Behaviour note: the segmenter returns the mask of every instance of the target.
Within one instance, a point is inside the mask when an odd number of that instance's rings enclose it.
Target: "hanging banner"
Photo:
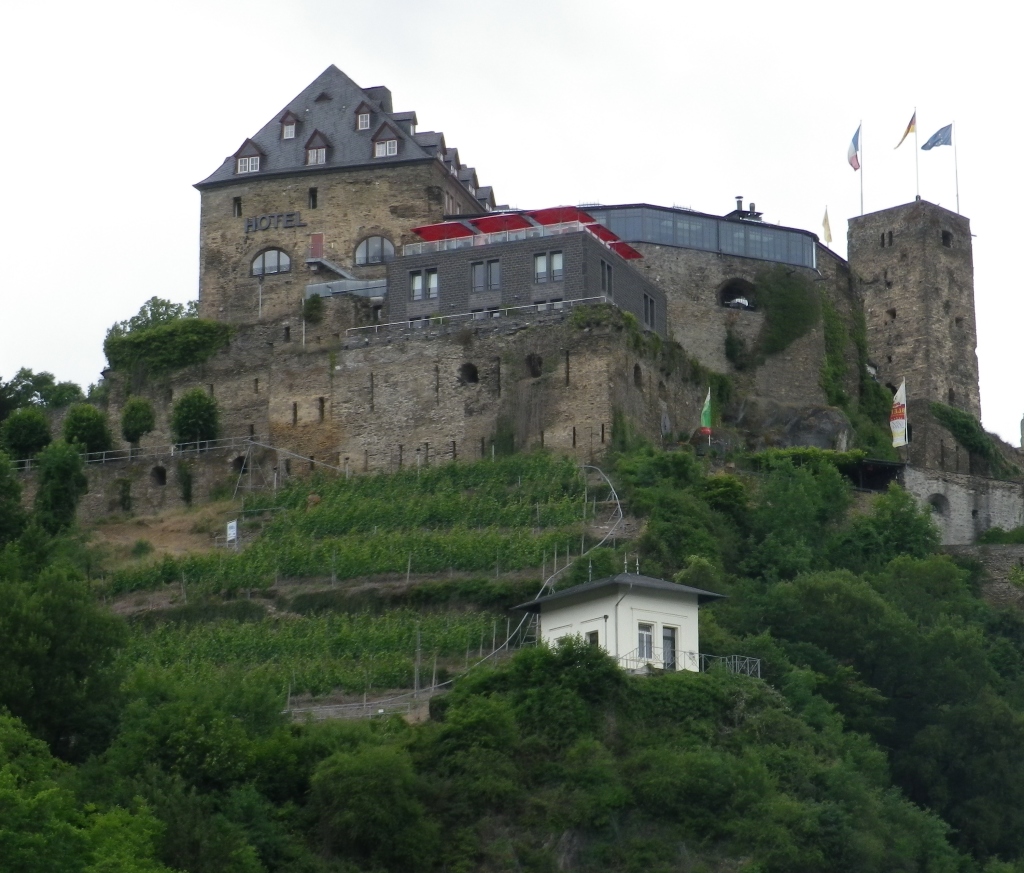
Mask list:
[[[890,418],[890,427],[892,434],[892,446],[898,447],[907,445],[906,389],[906,384],[904,379],[894,397]]]

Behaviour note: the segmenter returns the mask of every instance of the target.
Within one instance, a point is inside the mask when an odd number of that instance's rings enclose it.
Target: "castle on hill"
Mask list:
[[[179,393],[201,385],[218,399],[224,436],[252,436],[283,451],[264,460],[279,476],[295,475],[318,463],[357,473],[481,456],[500,448],[541,446],[591,459],[609,444],[614,420],[655,441],[683,439],[697,424],[710,380],[724,430],[750,447],[804,445],[845,449],[856,439],[849,418],[867,378],[891,390],[907,379],[912,437],[901,472],[904,485],[935,510],[946,542],[970,542],[983,529],[1024,524],[1022,485],[988,478],[992,471],[931,414],[935,401],[980,419],[971,234],[968,218],[921,200],[849,220],[849,260],[838,257],[807,230],[765,224],[752,202],[720,215],[642,204],[506,209],[440,131],[420,131],[415,111],[396,111],[387,87],[361,87],[332,65],[196,185],[201,197],[199,313],[235,327],[228,349],[148,389],[158,409],[158,428],[146,440],[154,446],[169,443],[168,412]],[[758,289],[766,272],[799,277],[819,294],[825,313],[778,351],[743,355],[764,346],[769,314]],[[153,505],[173,499],[158,481],[139,475],[138,488]],[[111,375],[111,417],[117,416],[128,388],[116,373]],[[846,410],[835,405],[839,395],[852,399]]]

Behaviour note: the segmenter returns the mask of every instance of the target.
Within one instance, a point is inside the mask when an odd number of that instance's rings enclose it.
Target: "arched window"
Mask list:
[[[392,260],[395,252],[393,244],[386,238],[379,236],[371,236],[360,242],[356,249],[355,256],[355,265],[362,265],[386,263]]]
[[[252,275],[257,276],[269,274],[290,272],[290,258],[285,252],[278,249],[269,249],[259,254],[252,263]]]

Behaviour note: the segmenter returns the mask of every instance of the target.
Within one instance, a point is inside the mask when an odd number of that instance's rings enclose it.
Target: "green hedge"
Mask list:
[[[229,343],[232,330],[229,325],[199,318],[185,318],[124,334],[109,334],[104,343],[104,351],[112,369],[120,371],[133,371],[140,367],[152,374],[164,373],[203,362]]]

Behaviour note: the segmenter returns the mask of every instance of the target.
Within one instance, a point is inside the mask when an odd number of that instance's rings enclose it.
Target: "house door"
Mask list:
[[[663,663],[664,670],[677,670],[676,657],[676,638],[677,632],[675,628],[669,627],[663,627],[662,649]]]
[[[324,233],[315,233],[310,235],[310,258],[324,258]]]

